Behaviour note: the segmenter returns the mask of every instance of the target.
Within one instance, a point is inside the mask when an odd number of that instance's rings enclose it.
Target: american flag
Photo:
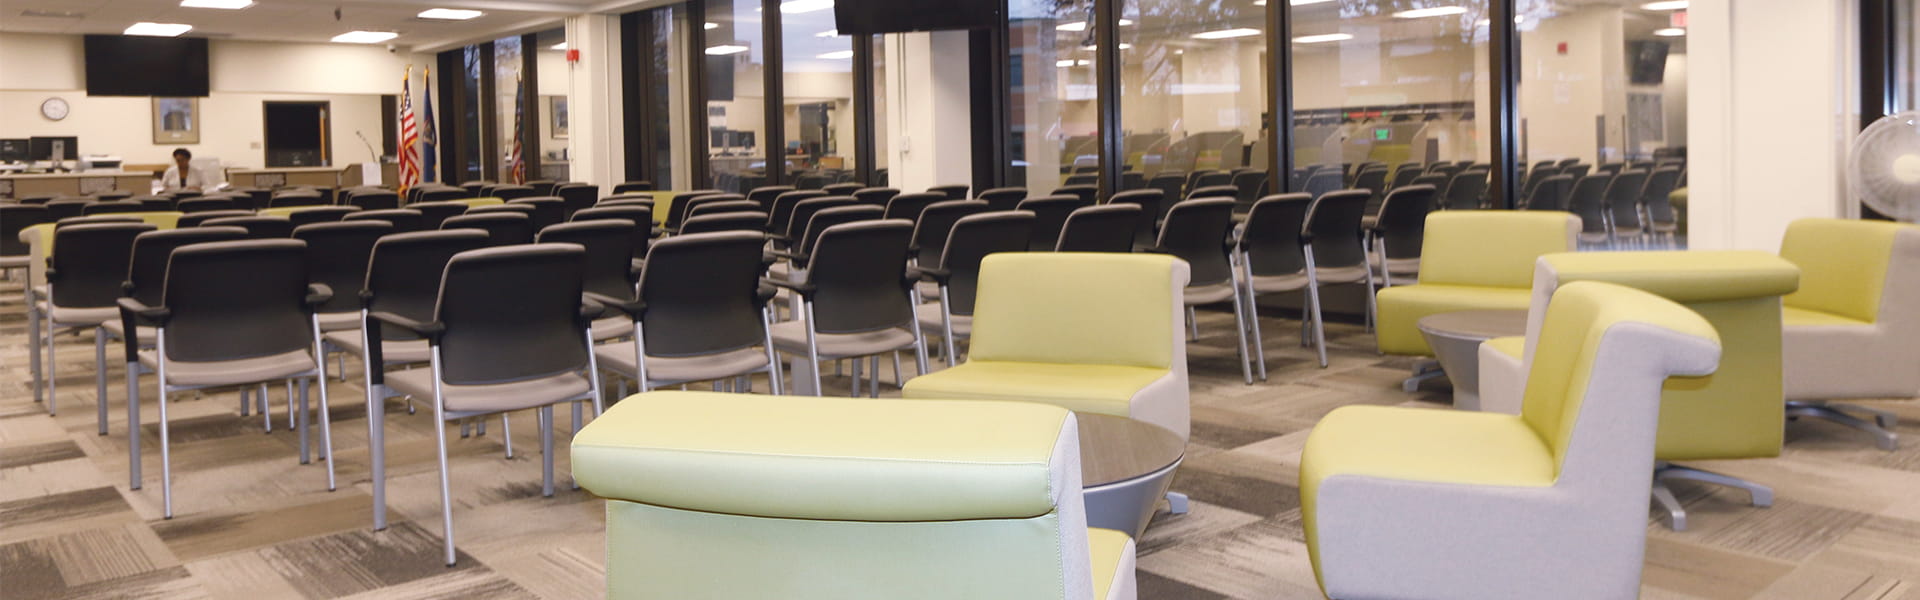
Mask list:
[[[403,91],[400,99],[398,169],[398,189],[403,194],[411,187],[420,183],[422,173],[418,146],[419,134],[411,100],[410,85],[410,76],[411,66],[403,77]]]
[[[515,105],[512,146],[508,159],[513,180],[515,184],[524,184],[526,180],[526,162],[523,155],[522,132],[522,120],[524,112],[524,103],[525,87],[520,78],[516,75],[515,88]]]

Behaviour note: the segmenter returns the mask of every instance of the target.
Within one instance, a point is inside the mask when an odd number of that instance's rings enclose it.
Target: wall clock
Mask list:
[[[40,109],[42,116],[50,120],[59,121],[67,117],[70,112],[70,106],[66,100],[58,97],[50,97],[41,104]]]

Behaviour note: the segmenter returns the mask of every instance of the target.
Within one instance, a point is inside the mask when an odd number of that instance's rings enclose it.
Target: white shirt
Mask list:
[[[184,184],[177,164],[168,168],[162,177],[163,190],[168,191],[175,191],[190,188],[202,191],[209,190],[218,183],[207,176],[202,169],[190,165],[186,174]]]

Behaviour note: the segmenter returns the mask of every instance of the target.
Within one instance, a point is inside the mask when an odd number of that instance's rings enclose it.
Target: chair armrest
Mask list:
[[[60,271],[52,266],[51,256],[50,258],[49,256],[48,265],[43,271],[44,280],[48,283],[52,283],[56,281],[60,278]]]
[[[625,300],[599,293],[590,291],[582,293],[585,298],[606,308],[610,308],[626,314],[636,321],[640,320],[645,310],[645,304],[638,300]]]
[[[790,290],[800,294],[804,297],[810,297],[817,287],[812,284],[803,282],[793,282],[776,279],[762,278],[761,281],[763,285],[769,285]]]
[[[394,325],[410,331],[428,340],[431,345],[438,345],[446,327],[438,322],[423,323],[394,313],[383,311],[369,312],[369,318],[383,323]],[[376,339],[372,343],[380,343],[380,340]]]
[[[591,322],[607,312],[607,308],[600,303],[588,298],[583,295],[581,307],[580,305],[578,315],[582,327],[587,328],[591,326]]]
[[[769,255],[779,258],[783,258],[795,262],[800,262],[805,261],[807,257],[797,253],[784,250],[773,250],[763,253],[763,257]]]
[[[132,363],[138,361],[138,351],[140,344],[138,337],[138,324],[143,321],[154,323],[158,326],[164,326],[170,316],[170,311],[164,307],[149,307],[132,297],[120,297],[117,302],[124,333],[123,338],[126,362]]]
[[[925,267],[914,267],[909,269],[909,277],[917,281],[921,280],[932,281],[944,285],[950,281],[952,274],[949,269],[945,269]]]
[[[330,286],[323,283],[309,283],[308,290],[305,300],[305,304],[310,313],[321,305],[331,300],[334,294]]]
[[[778,288],[769,284],[763,279],[762,283],[757,287],[756,296],[757,306],[763,308],[777,296]]]

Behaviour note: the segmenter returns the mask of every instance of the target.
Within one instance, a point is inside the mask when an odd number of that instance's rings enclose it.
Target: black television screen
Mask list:
[[[1656,41],[1635,41],[1628,43],[1631,84],[1657,85],[1663,82],[1669,47],[1666,42]]]
[[[29,139],[22,138],[20,139],[0,139],[0,162],[16,162],[29,160]]]
[[[39,161],[66,160],[78,160],[77,137],[46,137],[36,136],[29,138],[29,160]],[[55,148],[58,141],[60,148]]]
[[[836,30],[843,35],[860,35],[922,31],[977,29],[993,28],[999,25],[1001,12],[1007,3],[1000,0],[838,0],[835,4]]]
[[[174,38],[139,36],[87,35],[84,40],[87,94],[91,96],[128,96],[205,97],[209,91],[208,42],[203,38]]]

